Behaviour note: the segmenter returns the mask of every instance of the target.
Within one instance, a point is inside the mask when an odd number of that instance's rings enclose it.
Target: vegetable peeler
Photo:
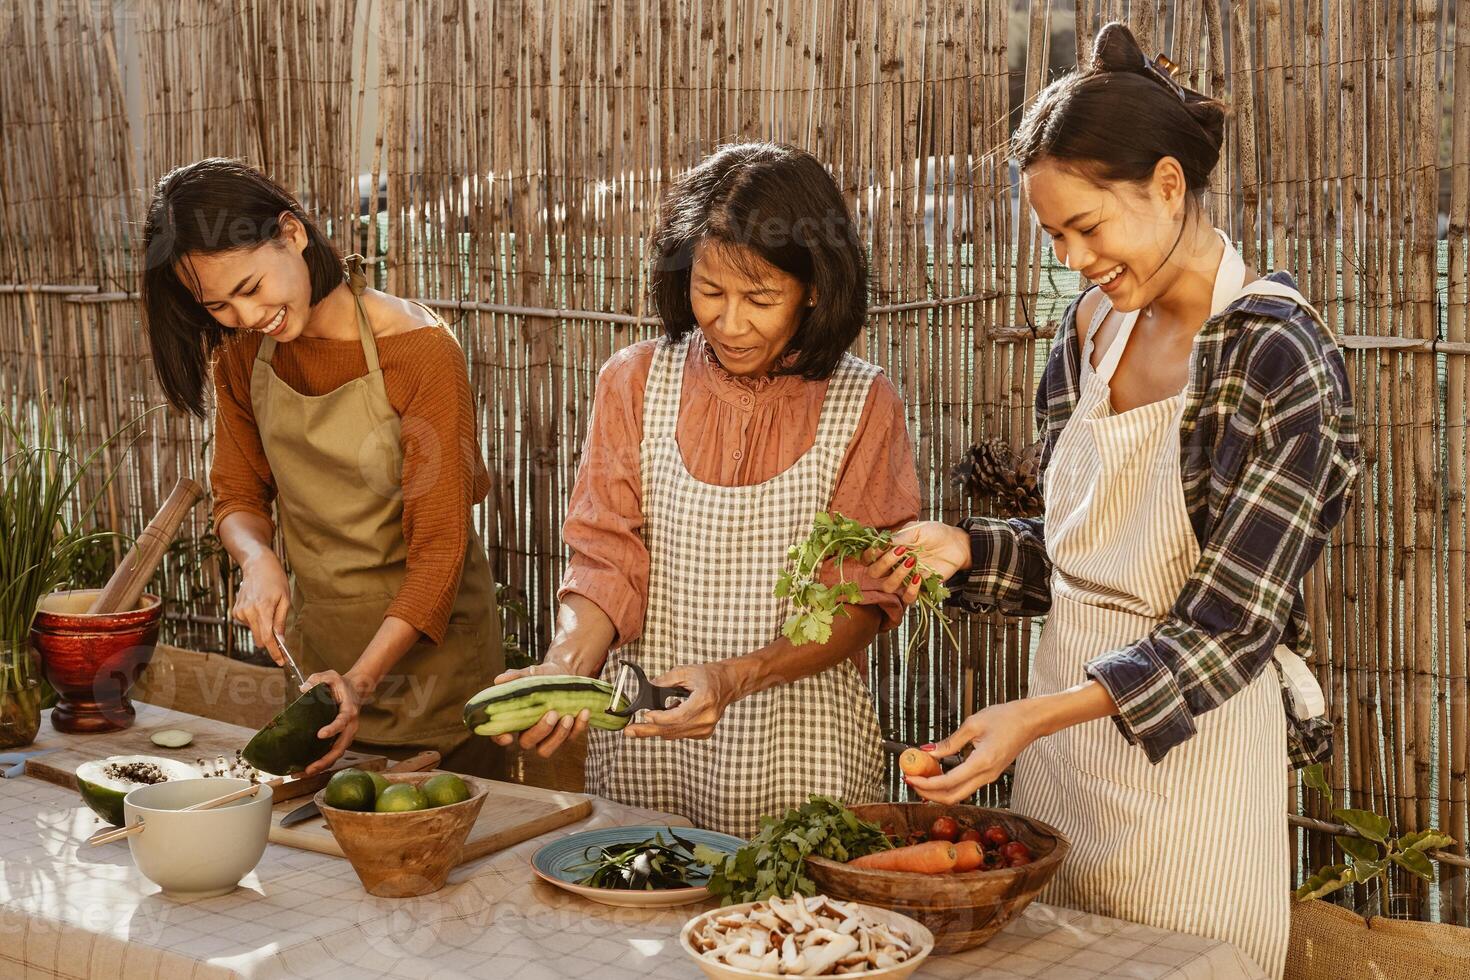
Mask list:
[[[662,687],[652,684],[641,667],[635,662],[625,660],[620,662],[616,685],[609,703],[608,714],[623,717],[630,717],[642,710],[663,710],[674,706],[673,702],[689,698],[691,691],[681,687]],[[636,686],[632,694],[625,694],[630,682]],[[617,707],[620,703],[627,706],[621,709]]]

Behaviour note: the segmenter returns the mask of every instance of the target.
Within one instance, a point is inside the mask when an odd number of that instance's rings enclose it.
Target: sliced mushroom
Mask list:
[[[724,959],[729,966],[747,970],[758,971],[762,968],[762,959],[746,953],[731,953]]]
[[[808,947],[804,952],[806,963],[803,975],[812,976],[819,975],[827,971],[845,956],[857,948],[857,941],[849,936],[840,936],[832,933],[833,941],[824,943],[814,948]]]

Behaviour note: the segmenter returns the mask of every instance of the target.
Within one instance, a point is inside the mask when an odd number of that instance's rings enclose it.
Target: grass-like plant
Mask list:
[[[40,599],[69,583],[71,572],[83,555],[100,542],[117,536],[115,532],[94,530],[97,509],[117,470],[107,473],[91,497],[81,500],[84,479],[119,433],[113,433],[84,456],[79,456],[65,430],[67,400],[63,394],[61,401],[34,406],[28,417],[17,418],[7,409],[0,409],[0,446],[4,447],[0,463],[0,704],[18,705],[20,728],[13,732],[0,730],[0,744],[23,744],[33,738],[24,734],[25,715],[39,712],[41,692],[35,682],[36,665],[29,651],[29,633]],[[0,727],[13,727],[11,720],[0,719]]]

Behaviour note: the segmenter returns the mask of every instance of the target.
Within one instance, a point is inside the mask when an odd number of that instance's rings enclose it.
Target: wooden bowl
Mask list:
[[[460,863],[463,847],[484,803],[490,783],[469,775],[459,774],[471,791],[469,800],[419,811],[383,813],[346,810],[329,806],[324,802],[325,788],[313,796],[335,838],[368,893],[379,897],[408,897],[432,893],[443,887],[451,870]],[[430,770],[421,772],[383,774],[389,782],[419,785],[443,771]]]
[[[145,594],[134,609],[117,613],[91,614],[86,611],[101,590],[91,589],[51,593],[40,600],[29,636],[40,658],[45,675],[60,696],[51,716],[53,727],[66,733],[99,733],[123,730],[133,724],[136,712],[127,694],[149,663],[156,645],[163,606],[158,595]]]
[[[858,869],[820,857],[807,857],[807,870],[819,891],[831,897],[890,909],[914,918],[934,933],[937,954],[951,953],[980,946],[1019,914],[1054,875],[1072,845],[1053,827],[1007,810],[961,805],[878,803],[850,807],[855,815],[906,836],[913,829],[926,830],[936,818],[946,815],[981,829],[992,823],[1001,825],[1012,839],[1025,843],[1036,858],[1030,864],[1013,868],[940,875]]]

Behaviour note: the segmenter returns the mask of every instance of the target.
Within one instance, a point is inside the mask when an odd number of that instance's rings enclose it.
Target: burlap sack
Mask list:
[[[1286,980],[1439,980],[1462,980],[1470,976],[1470,927],[1375,917],[1365,921],[1362,916],[1331,903],[1315,900],[1294,903],[1291,935],[1285,974]]]

